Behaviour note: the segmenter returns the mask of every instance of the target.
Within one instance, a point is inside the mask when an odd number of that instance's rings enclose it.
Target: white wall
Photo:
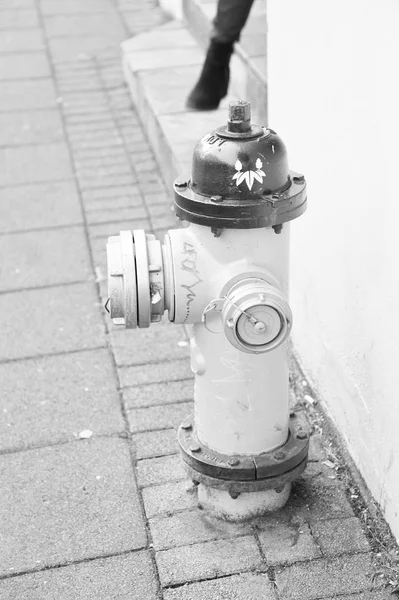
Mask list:
[[[392,0],[268,0],[268,47],[269,125],[279,133],[287,144],[291,168],[304,173],[308,182],[308,212],[292,224],[291,301],[294,312],[294,342],[302,361],[345,439],[352,455],[374,496],[380,504],[395,535],[399,538],[399,301],[399,193],[398,189],[399,101],[399,2]]]

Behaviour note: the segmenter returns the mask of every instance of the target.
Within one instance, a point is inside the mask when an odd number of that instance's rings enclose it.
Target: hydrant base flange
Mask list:
[[[217,452],[205,446],[198,438],[195,428],[193,415],[184,420],[178,431],[178,440],[183,460],[189,468],[195,472],[198,480],[205,482],[203,478],[205,477],[208,485],[212,483],[211,487],[230,489],[231,485],[239,484],[240,491],[244,491],[276,488],[294,479],[297,475],[297,467],[305,468],[309,447],[309,435],[304,421],[293,412],[289,424],[289,433],[286,443],[282,446],[272,451],[254,455],[228,455]]]
[[[292,482],[298,478],[306,468],[308,460],[307,456],[303,461],[292,470],[277,476],[263,479],[248,481],[226,480],[216,478],[205,475],[194,469],[186,463],[184,465],[185,470],[189,478],[197,484],[202,484],[206,487],[215,489],[228,491],[232,496],[244,493],[260,492],[270,490],[280,490],[287,484]]]

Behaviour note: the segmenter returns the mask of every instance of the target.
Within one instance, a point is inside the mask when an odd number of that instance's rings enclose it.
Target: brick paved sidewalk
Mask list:
[[[0,457],[0,600],[35,600],[155,600],[309,600],[339,598],[343,600],[381,600],[389,598],[378,577],[372,582],[374,555],[358,517],[354,515],[346,488],[324,460],[319,437],[315,434],[310,465],[283,514],[240,525],[215,522],[196,508],[195,487],[186,479],[176,453],[175,428],[192,407],[192,382],[184,328],[172,325],[153,326],[150,330],[130,332],[112,330],[102,307],[105,299],[105,243],[108,236],[127,228],[146,228],[159,234],[175,224],[163,182],[124,85],[120,66],[119,43],[130,35],[162,23],[166,17],[150,0],[0,0],[0,380],[1,384]]]

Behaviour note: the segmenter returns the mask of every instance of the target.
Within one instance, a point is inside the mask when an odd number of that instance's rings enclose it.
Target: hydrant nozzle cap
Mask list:
[[[230,132],[245,132],[251,130],[251,106],[248,101],[236,101],[230,102],[229,107],[229,114],[227,126],[227,130]]]

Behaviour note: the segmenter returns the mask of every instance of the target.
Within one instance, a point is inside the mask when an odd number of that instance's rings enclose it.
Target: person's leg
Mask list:
[[[235,41],[239,40],[240,35],[249,15],[254,0],[219,0],[216,15],[213,24],[210,43],[200,77],[194,88],[187,99],[187,107],[199,110],[208,110],[217,108],[222,98],[227,94],[229,79],[229,64]]]
[[[213,21],[213,29],[211,35],[211,40],[215,40],[221,43],[233,43],[239,40],[241,32],[245,25],[249,15],[254,0],[219,0],[217,7],[217,13]]]

